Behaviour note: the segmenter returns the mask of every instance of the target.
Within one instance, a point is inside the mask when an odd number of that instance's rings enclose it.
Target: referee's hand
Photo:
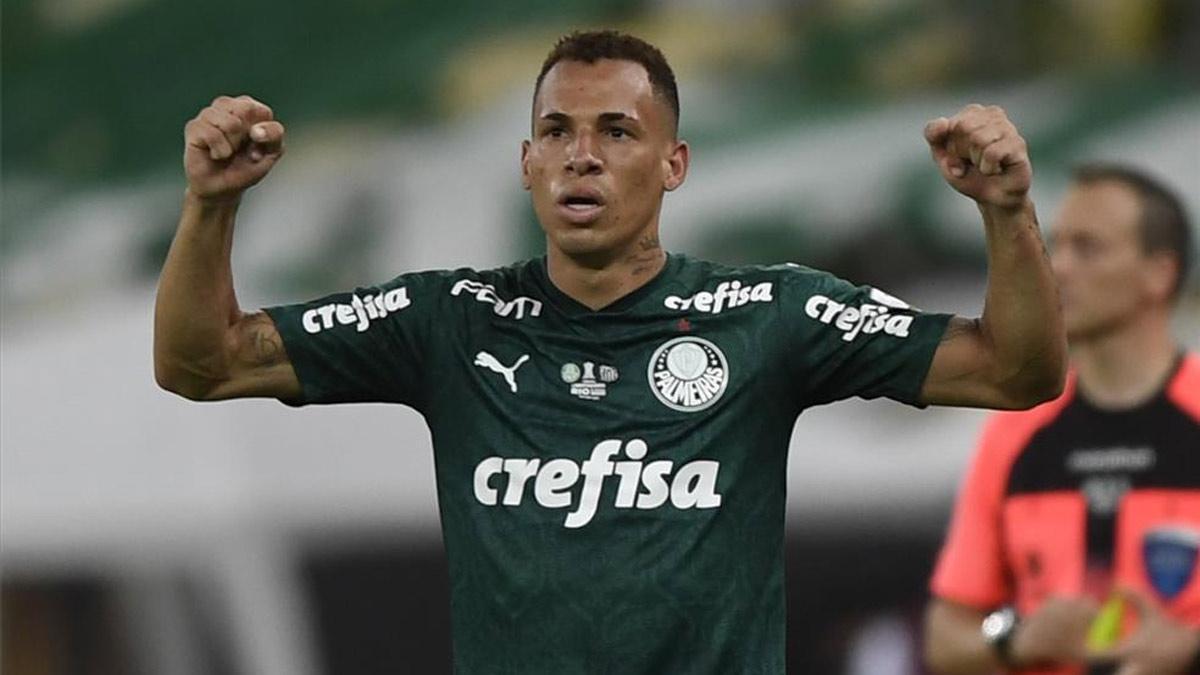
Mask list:
[[[202,199],[220,200],[237,198],[243,191],[257,183],[266,175],[283,154],[284,126],[274,119],[271,108],[249,96],[243,95],[238,97],[220,96],[185,125],[184,165],[190,193]]]

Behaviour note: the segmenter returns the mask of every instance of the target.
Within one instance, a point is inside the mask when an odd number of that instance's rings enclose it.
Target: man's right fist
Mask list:
[[[283,154],[284,126],[273,118],[273,112],[268,106],[246,95],[235,97],[219,96],[185,126],[184,166],[190,192],[203,199],[222,199],[235,198],[262,179]]]

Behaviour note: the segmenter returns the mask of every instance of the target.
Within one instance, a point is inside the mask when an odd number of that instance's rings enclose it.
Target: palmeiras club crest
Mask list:
[[[1170,601],[1182,592],[1190,581],[1196,568],[1197,554],[1200,549],[1200,531],[1188,526],[1165,526],[1149,530],[1143,537],[1142,546],[1143,560],[1148,580],[1155,590],[1164,601]]]
[[[659,401],[668,407],[677,411],[692,412],[703,410],[714,404],[724,394],[729,378],[729,366],[723,353],[712,341],[689,335],[672,339],[659,346],[653,354],[648,365],[647,377],[651,390]]]

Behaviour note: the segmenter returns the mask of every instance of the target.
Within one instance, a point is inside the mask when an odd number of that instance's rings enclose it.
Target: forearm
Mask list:
[[[156,377],[162,386],[187,396],[229,374],[230,328],[242,317],[234,291],[230,259],[235,217],[238,205],[237,198],[220,201],[198,199],[190,191],[185,194],[180,222],[161,274],[156,300],[154,353]]]
[[[985,642],[980,629],[982,614],[964,607],[957,606],[941,601],[934,600],[926,615],[925,638],[925,663],[930,670],[941,675],[975,675],[995,672],[999,665],[992,647]]]
[[[1061,391],[1066,365],[1066,341],[1056,286],[1042,240],[1033,204],[1026,199],[1024,206],[1012,210],[981,204],[980,209],[984,221],[988,260],[988,286],[980,330],[992,354],[991,364],[996,381],[1015,398],[1035,403],[1057,396]]]

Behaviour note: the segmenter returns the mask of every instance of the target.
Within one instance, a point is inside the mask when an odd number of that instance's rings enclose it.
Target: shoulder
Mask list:
[[[1168,386],[1167,393],[1169,399],[1196,420],[1200,422],[1200,354],[1194,353],[1186,353],[1183,358],[1182,362]]]

